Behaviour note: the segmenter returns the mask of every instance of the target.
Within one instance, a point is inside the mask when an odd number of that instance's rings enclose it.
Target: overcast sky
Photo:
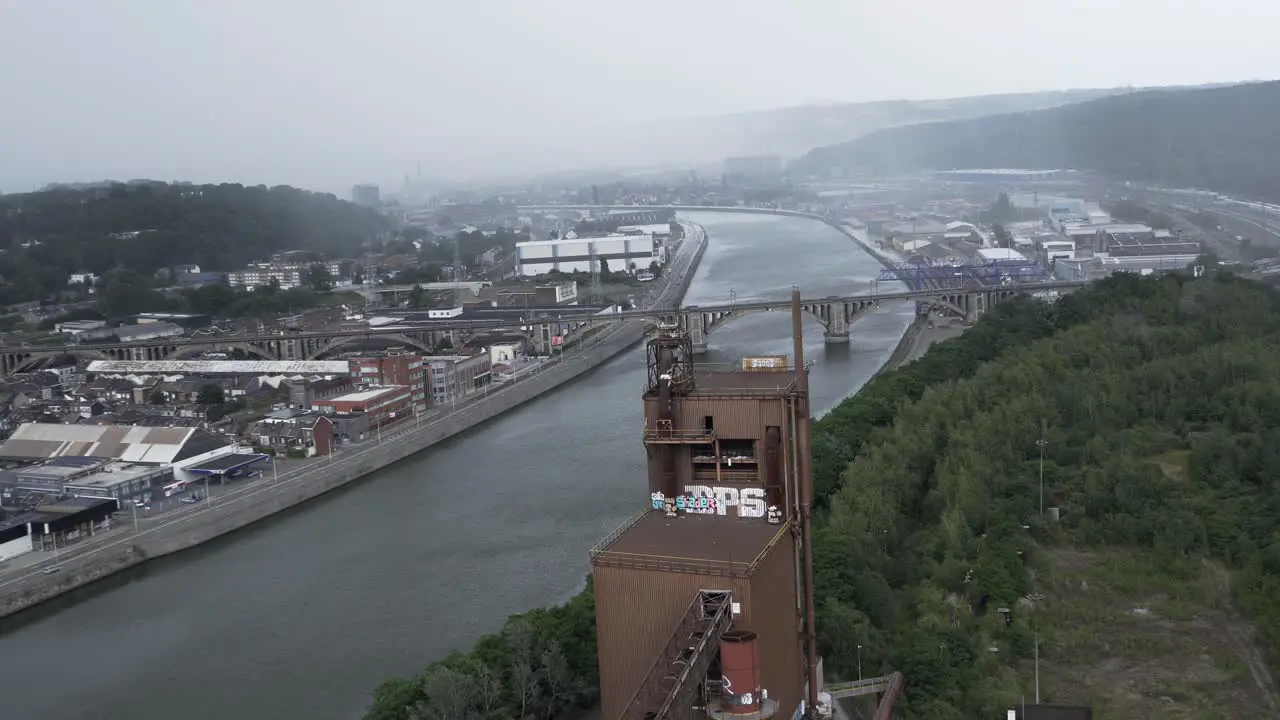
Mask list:
[[[50,181],[138,177],[293,184],[335,190],[366,179],[391,185],[421,162],[427,176],[470,178],[517,171],[608,164],[611,152],[593,148],[635,145],[634,122],[765,109],[817,102],[940,97],[1052,89],[1267,79],[1280,73],[1280,3],[1258,0],[845,0],[0,0],[0,191],[22,191]]]

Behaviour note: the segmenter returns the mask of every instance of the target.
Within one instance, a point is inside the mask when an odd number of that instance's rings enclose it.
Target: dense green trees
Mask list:
[[[511,617],[499,633],[482,637],[470,652],[454,654],[429,666],[422,674],[414,678],[387,680],[375,690],[372,703],[365,714],[367,720],[552,720],[567,710],[590,707],[598,698],[598,682],[594,597],[589,586],[565,605],[549,609],[541,609]]]
[[[206,271],[227,271],[280,250],[303,248],[339,256],[359,254],[362,241],[370,240],[385,229],[385,220],[375,212],[325,195],[285,187],[141,183],[85,189],[59,189],[0,197],[0,277],[0,304],[38,299],[66,286],[69,272],[88,271],[101,275],[115,269],[126,269],[149,277],[156,271],[182,264],[196,264]]]
[[[823,491],[835,486],[816,536],[816,573],[826,668],[839,677],[853,674],[856,644],[862,644],[864,674],[896,668],[908,675],[909,691],[904,708],[908,717],[959,718],[996,716],[1025,693],[1030,678],[1017,674],[1018,661],[1029,655],[1036,616],[1015,611],[1008,627],[992,610],[1015,607],[1035,586],[1029,568],[1048,576],[1041,548],[1056,544],[1150,548],[1157,562],[1173,564],[1186,557],[1210,556],[1239,571],[1236,597],[1257,624],[1272,654],[1280,649],[1280,553],[1280,487],[1276,486],[1280,411],[1275,410],[1280,368],[1280,298],[1265,287],[1223,275],[1205,279],[1118,277],[1068,297],[1055,307],[1022,302],[1005,305],[956,341],[944,344],[839,409],[822,434],[852,461],[832,483],[836,462],[824,457]],[[1061,523],[1039,515],[1037,442],[1045,432],[1048,505],[1062,509]],[[890,423],[876,423],[886,412],[854,411],[895,381],[903,390]],[[928,367],[935,373],[922,392],[906,381]]]
[[[1280,200],[1280,182],[1266,160],[1280,152],[1280,143],[1270,120],[1280,114],[1280,81],[1206,89],[1164,89],[1131,93],[1048,109],[972,119],[899,126],[875,132],[851,142],[813,149],[794,166],[797,171],[826,174],[832,166],[867,172],[897,172],[923,169],[1008,168],[1074,169],[1099,172],[1120,179],[1154,182],[1176,187],[1201,187],[1274,201]]]
[[[904,716],[935,719],[995,717],[1018,701],[1032,681],[1023,664],[1040,632],[1042,656],[1054,657],[1053,631],[1022,600],[1053,576],[1046,551],[1054,546],[1142,548],[1159,572],[1176,573],[1190,558],[1211,557],[1234,571],[1233,598],[1256,625],[1272,660],[1280,649],[1280,393],[1280,296],[1266,287],[1224,273],[1203,278],[1115,276],[1049,304],[1023,297],[1000,305],[960,337],[937,345],[917,362],[881,375],[814,424],[814,482],[820,511],[814,533],[819,638],[830,677],[853,678],[860,658],[864,676],[897,669],[907,676]],[[369,718],[515,717],[515,658],[530,656],[494,635],[469,654],[438,663],[419,679],[394,681],[379,688]],[[590,589],[564,609],[535,612],[549,639],[581,650],[573,655],[584,679],[595,678]],[[471,692],[474,699],[497,694],[505,705],[496,715],[412,714],[406,710],[445,688],[441,667],[468,674],[464,686],[499,690]],[[1040,513],[1038,440],[1044,439],[1046,505],[1061,510],[1057,523]],[[582,686],[573,697],[587,703],[594,694]],[[1007,623],[999,608],[1014,609]]]

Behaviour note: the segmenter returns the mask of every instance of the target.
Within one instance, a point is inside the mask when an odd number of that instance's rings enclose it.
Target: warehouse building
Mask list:
[[[12,462],[13,467],[0,473],[0,497],[6,505],[17,505],[37,496],[54,497],[69,494],[88,495],[126,500],[145,501],[173,482],[192,482],[203,477],[201,470],[226,461],[218,458],[237,455],[237,446],[224,438],[197,428],[24,423],[0,447],[0,457]]]
[[[34,550],[56,550],[83,537],[88,537],[110,528],[112,514],[120,508],[118,500],[84,497],[70,497],[41,507],[37,510],[27,511],[0,522],[0,562]]]
[[[597,237],[580,238],[569,232],[565,238],[516,243],[517,268],[521,277],[533,277],[553,271],[564,273],[591,272],[592,256],[606,264],[609,271],[624,272],[633,268],[643,269],[655,262],[662,263],[664,256],[663,249],[652,235],[639,234],[635,235],[614,234]]]
[[[87,367],[88,373],[98,373],[128,375],[197,375],[207,377],[235,377],[249,375],[287,375],[291,376],[314,375],[348,375],[353,372],[350,363],[344,360],[268,361],[210,360],[93,360]]]

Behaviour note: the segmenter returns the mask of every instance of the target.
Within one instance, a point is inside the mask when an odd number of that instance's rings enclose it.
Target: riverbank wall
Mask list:
[[[0,582],[0,620],[149,560],[186,550],[253,524],[349,484],[502,415],[580,377],[640,342],[646,336],[646,323],[639,320],[621,321],[544,369],[476,399],[453,412],[420,425],[396,432],[367,447],[355,446],[335,456],[331,462],[318,461],[271,482],[265,479],[213,499],[211,504],[140,531],[108,536],[22,571],[26,573]],[[657,297],[659,304],[677,303],[689,286],[708,242],[704,232],[692,258],[677,269],[679,274],[666,280]],[[59,569],[54,573],[45,572],[52,563]]]

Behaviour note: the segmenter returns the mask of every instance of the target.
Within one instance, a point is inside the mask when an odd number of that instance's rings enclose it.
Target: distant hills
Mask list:
[[[1127,92],[1123,89],[1082,89],[1060,91],[994,95],[928,100],[892,100],[875,102],[811,105],[748,113],[682,120],[681,125],[724,156],[766,153],[794,157],[817,146],[847,141],[880,129],[908,124],[969,118],[993,114],[1027,111],[1080,102]]]
[[[69,273],[91,272],[100,276],[115,270],[126,270],[149,277],[157,270],[181,264],[196,264],[206,271],[227,271],[281,250],[302,249],[338,256],[359,254],[362,243],[386,229],[386,220],[374,211],[326,195],[286,187],[174,184],[151,181],[132,181],[128,183],[89,183],[0,197],[0,304],[40,299],[66,287]]]
[[[1144,181],[1179,187],[1198,187],[1280,201],[1280,176],[1273,167],[1280,158],[1280,81],[1197,88],[1177,88],[1132,92],[1054,108],[883,129],[853,141],[816,148],[792,165],[793,173],[829,176],[833,167],[860,174],[886,174],[924,170],[1004,167],[1038,169],[1069,168],[1096,172],[1119,179]]]
[[[798,106],[765,111],[631,123],[610,127],[605,138],[587,134],[574,138],[572,147],[560,148],[560,162],[580,169],[573,172],[537,173],[545,181],[593,177],[592,182],[611,182],[644,173],[676,169],[718,174],[726,157],[745,155],[772,154],[792,159],[818,146],[848,141],[880,129],[905,124],[974,117],[982,115],[1032,110],[1099,98],[1130,91],[1123,89],[1090,89],[968,97],[934,100],[895,100],[859,103],[838,103]]]

